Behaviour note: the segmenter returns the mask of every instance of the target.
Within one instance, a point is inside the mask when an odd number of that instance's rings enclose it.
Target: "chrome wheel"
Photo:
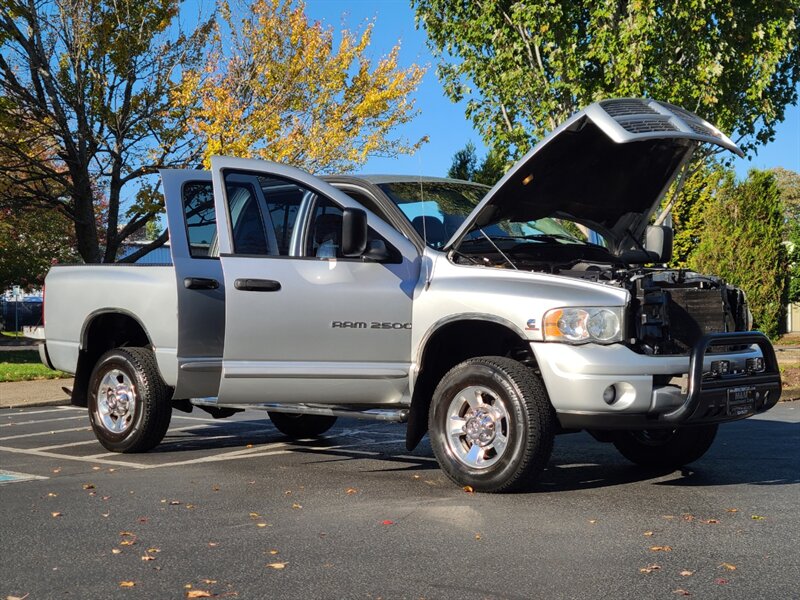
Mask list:
[[[507,448],[510,417],[506,408],[495,392],[484,386],[470,386],[455,395],[449,405],[447,412],[447,446],[453,456],[466,466],[476,469],[489,468],[500,460]]]
[[[133,422],[136,410],[137,398],[135,387],[129,376],[119,369],[111,369],[102,377],[97,390],[97,401],[95,411],[96,421],[110,433],[119,434],[126,432]]]

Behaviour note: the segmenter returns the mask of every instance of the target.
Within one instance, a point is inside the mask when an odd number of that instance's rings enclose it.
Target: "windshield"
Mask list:
[[[416,182],[402,182],[382,183],[378,185],[399,208],[430,247],[440,249],[448,241],[474,209],[490,188],[481,184],[453,181],[423,181]],[[461,243],[471,240],[504,240],[508,239],[578,244],[587,243],[603,244],[602,239],[593,232],[571,221],[546,217],[530,221],[520,222],[504,220],[470,232]]]

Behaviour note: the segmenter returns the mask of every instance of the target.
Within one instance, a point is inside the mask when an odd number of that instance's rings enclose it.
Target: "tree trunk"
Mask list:
[[[80,186],[72,197],[75,213],[74,227],[78,252],[85,263],[100,263],[102,257],[100,249],[95,216],[93,197],[91,187],[88,183]]]

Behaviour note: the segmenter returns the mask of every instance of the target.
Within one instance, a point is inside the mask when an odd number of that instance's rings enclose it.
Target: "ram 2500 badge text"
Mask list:
[[[162,171],[173,264],[57,266],[47,276],[45,363],[75,375],[72,403],[86,406],[99,442],[114,452],[143,452],[157,445],[166,433],[172,411],[201,408],[220,418],[249,407],[266,409],[276,428],[290,437],[321,436],[340,415],[407,422],[407,447],[412,450],[427,432],[440,467],[456,483],[492,493],[529,485],[548,462],[556,433],[586,430],[638,464],[673,468],[699,459],[712,444],[718,425],[768,410],[778,401],[782,386],[773,348],[763,334],[753,331],[745,294],[716,276],[665,267],[671,254],[672,229],[647,223],[698,144],[708,143],[742,154],[731,140],[706,121],[678,107],[652,100],[618,99],[594,103],[567,120],[521,160],[491,189],[468,182],[429,178],[379,176],[318,178],[288,166],[253,160],[214,157],[210,171]]]

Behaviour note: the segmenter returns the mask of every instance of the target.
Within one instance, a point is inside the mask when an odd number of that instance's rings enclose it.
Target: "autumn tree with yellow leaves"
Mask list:
[[[204,161],[207,166],[212,155],[251,157],[286,163],[314,172],[346,172],[364,163],[370,155],[392,156],[413,152],[424,140],[410,141],[391,137],[392,130],[412,119],[416,113],[412,97],[425,71],[415,64],[403,69],[398,64],[399,46],[393,47],[387,55],[374,62],[367,55],[373,27],[370,23],[360,32],[342,31],[336,43],[333,29],[308,20],[302,2],[293,3],[280,0],[256,0],[245,8],[221,2],[214,46],[205,68],[186,72],[175,102],[182,104],[200,104],[189,119],[190,127],[205,143]]]

